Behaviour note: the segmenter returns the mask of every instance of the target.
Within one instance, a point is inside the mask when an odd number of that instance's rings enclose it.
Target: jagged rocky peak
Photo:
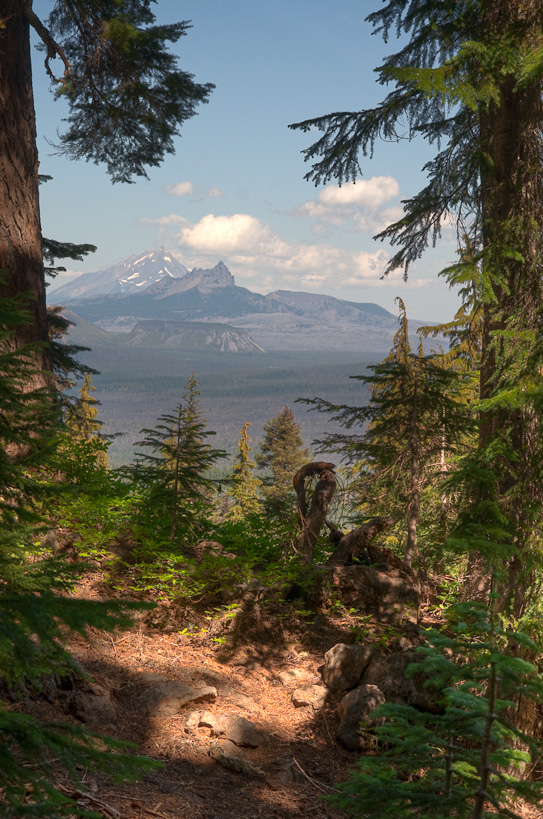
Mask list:
[[[207,286],[211,288],[220,287],[228,287],[235,286],[235,281],[234,277],[223,262],[219,261],[214,267],[210,269],[194,268],[185,279],[194,281],[193,286],[198,286],[200,290]]]
[[[203,294],[207,294],[219,288],[228,287],[235,287],[235,278],[221,260],[217,265],[210,269],[195,268],[180,279],[160,281],[145,289],[145,294],[161,299],[195,289]]]

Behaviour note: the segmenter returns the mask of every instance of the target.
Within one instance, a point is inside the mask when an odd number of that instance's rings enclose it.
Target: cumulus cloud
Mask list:
[[[207,214],[194,224],[186,224],[172,237],[178,247],[174,248],[187,266],[214,266],[220,258],[233,269],[238,283],[264,291],[280,288],[318,290],[334,288],[339,291],[345,286],[397,284],[397,277],[388,277],[382,282],[381,277],[389,258],[387,251],[383,249],[353,251],[326,243],[293,243],[286,241],[252,215],[238,213],[230,216]],[[162,236],[161,241],[171,241]]]
[[[342,185],[328,185],[321,190],[315,200],[307,201],[294,211],[294,215],[300,218],[315,220],[313,230],[317,235],[327,233],[333,228],[347,227],[357,232],[378,231],[391,222],[396,220],[402,216],[403,210],[398,206],[382,207],[386,203],[398,197],[400,193],[398,181],[392,176],[377,176],[367,180],[361,179],[356,182]]]
[[[214,187],[207,189],[200,188],[190,181],[185,181],[175,184],[166,184],[163,189],[167,194],[178,197],[189,196],[195,197],[200,200],[207,197],[213,198],[220,197],[224,195],[222,191],[218,187]]]
[[[171,195],[180,197],[185,196],[193,195],[194,193],[195,187],[193,183],[189,181],[185,181],[175,184],[168,184],[164,186],[165,192]]]
[[[231,216],[215,216],[209,213],[197,223],[189,227],[183,228],[177,237],[180,245],[205,253],[238,253],[242,250],[251,250],[255,245],[265,243],[270,233],[257,219],[247,214],[235,214]]]
[[[154,218],[143,217],[138,220],[138,223],[143,226],[150,226],[154,225],[161,226],[165,226],[181,224],[188,224],[188,219],[177,214],[171,214],[166,216]]]

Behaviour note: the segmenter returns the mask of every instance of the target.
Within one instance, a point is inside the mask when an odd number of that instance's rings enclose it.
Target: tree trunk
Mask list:
[[[406,566],[411,570],[413,558],[416,552],[417,536],[417,526],[420,513],[420,468],[418,422],[418,378],[417,363],[414,364],[413,403],[411,421],[411,426],[408,446],[410,457],[410,475],[411,479],[410,494],[410,500],[408,508],[408,529],[404,560]]]
[[[491,398],[504,389],[541,381],[541,318],[543,311],[541,272],[541,223],[543,219],[543,173],[541,129],[543,118],[540,75],[518,84],[516,76],[496,73],[500,84],[500,98],[481,108],[480,121],[481,145],[481,192],[485,280],[491,284],[492,292],[484,295],[484,324],[480,392],[482,400]],[[482,451],[497,452],[491,463],[497,475],[502,508],[510,523],[510,538],[517,551],[510,563],[508,583],[501,590],[502,605],[516,618],[521,617],[529,600],[530,578],[526,575],[527,553],[541,517],[541,434],[533,403],[526,401],[516,405],[514,400],[481,412],[479,444]],[[508,31],[518,50],[526,54],[530,46],[539,46],[543,24],[543,6],[539,0],[483,0],[483,39],[488,42]],[[535,733],[535,709],[523,696],[519,695],[513,722],[528,733]],[[473,581],[484,581],[473,570],[476,565],[473,555],[469,563]],[[487,578],[491,569],[486,565]]]
[[[483,349],[480,383],[481,400],[489,399],[503,388],[510,377],[540,380],[541,356],[533,344],[539,344],[543,306],[540,263],[543,190],[541,125],[543,118],[540,77],[518,86],[516,76],[504,74],[500,79],[500,99],[482,108],[480,118],[482,161],[481,182],[483,217],[484,264],[491,280],[494,298],[485,297]],[[512,539],[520,555],[512,560],[510,588],[515,588],[513,610],[518,616],[525,590],[517,582],[523,561],[521,554],[533,534],[534,504],[541,498],[537,422],[533,407],[527,403],[519,407],[499,407],[481,412],[479,444],[484,451],[498,434],[510,451],[500,457],[498,479],[506,513],[512,525]],[[539,0],[483,0],[484,39],[488,41],[508,30],[525,54],[529,45],[539,43],[543,19],[543,7]],[[526,340],[531,332],[533,341]]]
[[[6,281],[0,285],[0,296],[4,298],[28,293],[29,323],[19,326],[15,332],[13,347],[17,349],[28,343],[47,344],[48,336],[38,190],[38,164],[35,115],[32,86],[29,25],[23,13],[21,0],[3,0],[1,14],[4,27],[0,30],[0,269]],[[43,347],[33,351],[32,360],[38,372],[29,379],[29,389],[50,384],[51,361],[47,348]]]

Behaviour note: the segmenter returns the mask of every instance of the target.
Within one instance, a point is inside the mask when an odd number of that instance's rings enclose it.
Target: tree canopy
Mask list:
[[[32,8],[32,0],[8,0],[3,4],[0,37],[0,260],[0,268],[7,274],[0,293],[4,298],[25,294],[31,310],[30,321],[17,329],[13,342],[18,348],[31,341],[42,344],[34,353],[37,371],[31,380],[42,385],[50,383],[51,358],[47,348],[48,334],[38,188],[39,181],[30,48],[30,28],[36,31],[45,55],[45,69],[52,80],[54,96],[66,99],[69,109],[65,131],[59,137],[59,150],[69,157],[104,164],[113,181],[129,182],[136,176],[145,176],[147,168],[158,165],[166,154],[174,151],[174,139],[183,123],[194,114],[198,105],[208,100],[213,85],[197,83],[191,74],[180,69],[168,47],[184,36],[190,26],[187,21],[158,26],[151,0],[51,0],[49,17],[43,22]],[[56,60],[60,60],[61,70],[56,70]]]

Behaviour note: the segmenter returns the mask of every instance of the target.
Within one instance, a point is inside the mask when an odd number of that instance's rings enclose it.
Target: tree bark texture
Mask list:
[[[48,336],[38,190],[38,163],[30,49],[29,24],[24,15],[22,0],[3,0],[0,13],[4,27],[0,28],[0,267],[6,282],[0,286],[0,296],[4,298],[24,294],[29,294],[30,322],[16,329],[13,347],[17,349],[28,343],[47,343]],[[33,353],[32,359],[40,372],[32,380],[31,387],[44,386],[49,383],[50,359],[46,347]]]
[[[410,500],[408,508],[408,528],[404,559],[405,564],[410,570],[415,555],[417,542],[417,528],[420,511],[420,465],[418,423],[418,374],[415,362],[413,401],[411,420],[411,426],[409,438],[410,468],[411,473],[410,490]]]
[[[540,343],[543,302],[541,271],[543,204],[543,149],[541,133],[543,114],[540,76],[518,84],[518,77],[504,73],[499,79],[500,91],[499,99],[481,110],[480,120],[482,159],[481,181],[484,263],[490,271],[495,300],[486,299],[484,320],[483,353],[480,381],[481,399],[488,399],[517,372],[534,380],[540,380],[541,353],[532,345]],[[520,617],[525,604],[526,588],[518,581],[523,565],[522,551],[531,539],[534,519],[534,502],[541,501],[540,474],[540,442],[539,423],[533,408],[527,404],[519,407],[500,407],[481,413],[480,445],[483,450],[498,433],[507,440],[512,456],[502,459],[499,477],[501,497],[507,499],[504,510],[512,523],[514,542],[520,552],[511,562],[509,587],[512,593],[513,612]],[[489,41],[508,30],[523,49],[540,44],[543,25],[543,4],[538,0],[483,0],[484,40]],[[524,333],[533,333],[534,343],[518,350]],[[495,335],[508,331],[508,336]],[[510,249],[516,253],[503,252]]]

